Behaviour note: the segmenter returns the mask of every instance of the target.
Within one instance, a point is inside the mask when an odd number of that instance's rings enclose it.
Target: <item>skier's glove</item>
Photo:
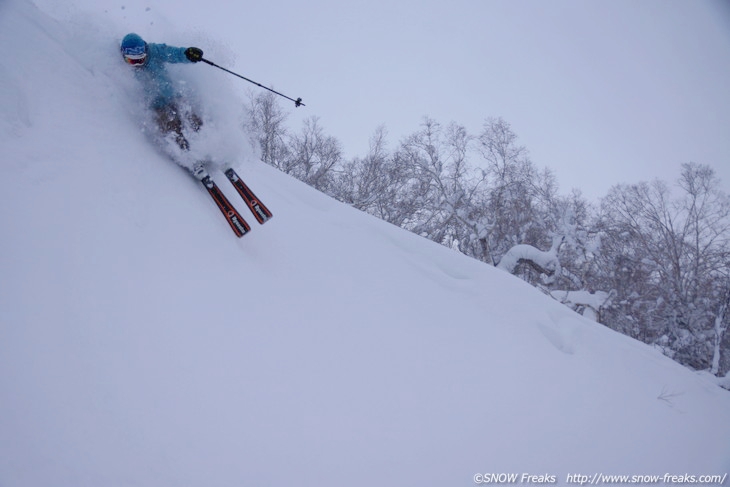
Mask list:
[[[203,58],[203,51],[196,47],[190,47],[185,50],[185,54],[188,60],[195,63],[201,61]]]

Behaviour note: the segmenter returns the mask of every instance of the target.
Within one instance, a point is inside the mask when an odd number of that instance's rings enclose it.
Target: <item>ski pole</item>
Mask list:
[[[210,65],[220,69],[226,72],[258,86],[276,94],[282,97],[294,102],[296,107],[303,106],[307,106],[302,102],[302,98],[297,98],[296,100],[276,91],[261,84],[229,70],[218,65],[208,60],[203,58],[202,61]]]

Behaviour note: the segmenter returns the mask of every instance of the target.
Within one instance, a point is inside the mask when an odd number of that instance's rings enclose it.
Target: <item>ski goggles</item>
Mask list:
[[[145,63],[147,56],[146,50],[146,46],[139,46],[141,47],[126,48],[122,50],[122,52],[125,62],[131,65],[137,66],[142,65]]]

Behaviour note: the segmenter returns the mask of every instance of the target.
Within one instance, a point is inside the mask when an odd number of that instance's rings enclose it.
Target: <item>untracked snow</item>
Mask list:
[[[644,345],[578,315],[514,277],[342,205],[257,161],[236,121],[242,104],[223,73],[199,64],[178,69],[205,108],[210,136],[196,142],[220,163],[231,163],[275,215],[272,220],[255,228],[241,240],[236,239],[202,186],[151,144],[141,127],[133,77],[118,55],[117,41],[130,29],[108,16],[42,10],[26,0],[3,0],[0,9],[0,131],[3,184],[0,207],[0,487],[197,486],[470,486],[478,473],[548,474],[564,485],[568,474],[722,474],[730,471],[730,394]],[[241,212],[246,207],[218,170],[213,174]],[[155,41],[185,44],[185,40],[164,38],[166,23],[158,19]]]

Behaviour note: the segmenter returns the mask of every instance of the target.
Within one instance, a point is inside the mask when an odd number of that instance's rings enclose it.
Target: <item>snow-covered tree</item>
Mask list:
[[[251,95],[248,109],[249,117],[245,124],[245,128],[255,146],[260,152],[262,161],[268,164],[285,170],[289,156],[289,134],[285,124],[288,116],[282,109],[273,93],[269,92],[264,92],[255,95]]]
[[[680,362],[698,369],[707,369],[711,367],[715,350],[716,317],[722,315],[724,299],[723,291],[730,268],[730,204],[726,195],[719,190],[719,182],[710,167],[696,164],[684,164],[674,193],[666,183],[659,181],[614,187],[603,201],[600,222],[603,232],[602,278],[608,280],[617,293],[607,322],[616,329],[659,347]]]
[[[450,246],[459,246],[464,240],[468,231],[465,225],[465,219],[475,204],[476,194],[483,178],[470,166],[468,158],[470,152],[471,138],[464,127],[453,123],[444,128],[436,121],[426,117],[421,125],[421,129],[402,140],[392,160],[403,172],[402,196],[399,202],[408,218],[404,220],[402,226],[438,242]]]
[[[516,135],[507,122],[501,119],[487,119],[478,138],[478,144],[487,183],[485,189],[485,201],[487,218],[489,222],[487,238],[492,260],[496,265],[532,283],[549,282],[562,275],[562,267],[558,255],[567,238],[558,227],[562,210],[557,193],[557,186],[553,174],[548,170],[539,171],[530,159],[525,147],[518,144]]]
[[[249,107],[249,117],[245,124],[249,136],[260,151],[263,161],[291,175],[324,192],[333,192],[331,187],[336,166],[342,162],[342,152],[340,143],[337,139],[325,133],[317,117],[312,117],[304,121],[302,129],[299,133],[290,133],[285,124],[287,116],[273,93],[265,92],[251,97]]]
[[[334,176],[334,167],[342,161],[342,151],[340,142],[334,137],[326,134],[321,126],[317,117],[311,117],[306,120],[300,133],[292,135],[290,139],[290,158],[287,172],[313,187],[328,193]]]
[[[487,119],[478,138],[479,149],[488,181],[487,203],[491,226],[489,232],[490,248],[495,254],[493,261],[498,261],[513,245],[524,244],[540,247],[545,243],[539,236],[538,228],[542,220],[536,200],[538,181],[538,172],[529,158],[526,148],[517,144],[517,137],[507,122],[501,119]]]
[[[409,220],[413,211],[407,202],[406,189],[408,182],[407,168],[397,162],[387,148],[387,130],[382,126],[377,128],[370,141],[368,154],[361,158],[356,157],[349,161],[345,161],[337,172],[332,194],[336,198],[359,209],[398,226],[403,226],[405,222]]]

